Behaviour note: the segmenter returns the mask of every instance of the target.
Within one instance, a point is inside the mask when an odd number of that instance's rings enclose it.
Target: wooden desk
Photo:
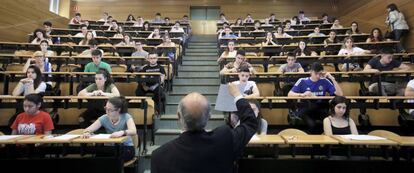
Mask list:
[[[323,144],[330,145],[336,144],[340,143],[336,140],[328,136],[324,135],[283,135],[282,137],[288,145],[289,144],[318,144],[325,145]]]
[[[44,135],[36,135],[27,138],[21,139],[16,141],[17,144],[66,144],[71,143],[72,140],[74,140],[74,139],[70,139],[66,140],[53,138],[48,138],[48,136]]]
[[[285,142],[282,138],[281,136],[277,135],[257,135],[258,139],[259,140],[254,140],[252,139],[249,143],[249,145],[258,145],[267,144],[271,145],[276,144],[285,144]]]
[[[337,135],[333,135],[332,137],[339,141],[340,144],[345,145],[368,145],[385,146],[395,146],[399,143],[391,140],[386,139],[382,140],[356,140],[346,139],[342,137]]]
[[[20,140],[32,137],[32,135],[19,135],[18,137],[10,139],[4,140],[0,140],[0,145],[3,144],[14,144],[19,140]],[[3,135],[6,136],[11,136],[9,135]]]
[[[102,139],[87,138],[87,139],[78,138],[73,140],[72,143],[84,144],[97,143],[112,143],[119,144],[125,142],[128,138],[127,136],[123,136],[123,137],[116,138]]]

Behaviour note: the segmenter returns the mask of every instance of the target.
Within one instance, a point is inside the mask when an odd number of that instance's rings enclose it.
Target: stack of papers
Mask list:
[[[51,138],[48,139],[63,140],[70,140],[81,136],[79,135],[71,135],[68,134],[64,135],[58,136]]]
[[[368,135],[338,135],[341,137],[345,139],[354,140],[386,140],[386,138],[376,136]]]
[[[92,139],[110,139],[110,135],[112,134],[98,134],[93,136],[89,137]]]

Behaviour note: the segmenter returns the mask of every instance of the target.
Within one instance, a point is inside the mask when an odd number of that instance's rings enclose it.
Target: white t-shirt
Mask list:
[[[39,87],[35,88],[35,93],[39,93],[47,91],[46,90],[46,84],[45,82],[41,82],[38,86]],[[25,96],[29,94],[31,93],[28,93],[29,84],[23,84],[23,86],[19,88],[19,90],[20,88],[19,93],[23,93],[24,97]]]
[[[253,93],[253,89],[256,88],[257,88],[257,86],[255,82],[253,81],[247,81],[244,86],[243,88],[243,86],[239,86],[239,89],[242,95],[245,96],[249,95]],[[234,84],[239,85],[240,83],[240,81],[235,81]]]
[[[407,85],[407,87],[408,87],[414,90],[414,79],[413,79],[409,81]],[[414,103],[414,100],[409,100],[406,102],[410,103]],[[410,115],[414,110],[414,109],[410,109],[409,111]]]
[[[358,47],[354,47],[350,50],[346,49],[341,49],[338,54],[339,55],[359,55],[364,54],[365,50]]]
[[[221,56],[222,57],[236,57],[237,51],[238,50],[233,50],[235,51],[229,51],[227,55],[226,55],[224,51]]]

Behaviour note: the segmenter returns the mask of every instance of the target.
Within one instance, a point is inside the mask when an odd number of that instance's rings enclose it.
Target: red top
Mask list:
[[[48,112],[38,111],[40,112],[34,115],[28,115],[28,114],[24,112],[19,114],[14,122],[11,127],[13,130],[17,130],[17,134],[22,135],[32,135],[37,134],[35,135],[40,135],[45,133],[45,131],[50,131],[54,129],[54,126],[52,120]]]

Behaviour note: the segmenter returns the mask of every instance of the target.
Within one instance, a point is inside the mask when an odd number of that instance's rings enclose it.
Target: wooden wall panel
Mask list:
[[[37,28],[41,28],[44,21],[48,20],[52,22],[55,27],[67,27],[68,19],[55,14],[49,12],[49,0],[33,0],[35,1],[27,0],[2,0],[2,4],[0,7],[0,41],[17,41],[26,42],[28,38],[27,35],[32,32]]]
[[[236,1],[232,0],[177,0],[170,1],[160,0],[154,0],[150,1],[146,0],[119,0],[115,1],[111,0],[75,0],[80,12],[84,19],[90,19],[95,20],[100,18],[103,12],[109,12],[116,20],[124,20],[129,13],[142,16],[146,19],[152,19],[156,12],[160,12],[163,16],[167,16],[173,19],[180,19],[185,14],[190,14],[190,6],[220,6],[222,12],[226,13],[228,19],[235,19],[238,17],[245,17],[247,13],[251,13],[254,18],[263,18],[268,16],[272,12],[276,13],[278,18],[289,18],[298,13],[298,11],[303,9],[309,16],[319,16],[324,12],[332,14],[336,13],[331,8],[330,0],[319,0],[316,4],[314,0],[275,0],[271,1],[267,0],[240,0]]]
[[[365,1],[357,0],[349,0],[345,1],[339,1],[338,5],[339,9],[338,16],[340,16],[341,23],[346,26],[349,26],[352,21],[357,21],[359,24],[363,32],[370,33],[371,29],[376,27],[381,28],[384,34],[388,27],[384,24],[386,17],[386,6],[391,3],[397,4],[398,8],[403,12],[408,23],[411,29],[409,34],[404,43],[405,46],[408,51],[413,52],[414,50],[414,45],[412,44],[414,41],[414,33],[413,29],[414,17],[414,11],[412,10],[414,7],[414,1],[410,0],[363,0]]]

